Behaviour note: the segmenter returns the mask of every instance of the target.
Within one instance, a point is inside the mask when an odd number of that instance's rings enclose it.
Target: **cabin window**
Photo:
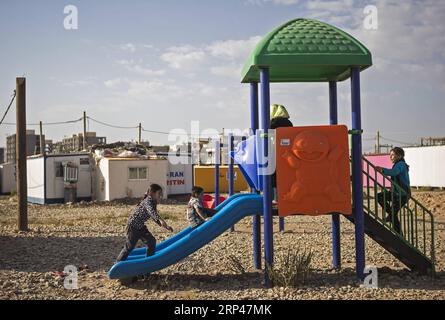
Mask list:
[[[89,158],[80,158],[79,161],[80,161],[80,165],[89,165]]]
[[[64,177],[64,172],[62,162],[56,162],[54,163],[55,169],[55,177],[62,178]]]
[[[147,180],[148,178],[148,168],[146,167],[130,167],[128,170],[129,181],[130,180]]]

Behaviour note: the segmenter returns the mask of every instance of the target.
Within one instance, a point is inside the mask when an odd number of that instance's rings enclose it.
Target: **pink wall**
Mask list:
[[[365,158],[375,166],[378,166],[386,168],[390,168],[392,167],[392,163],[390,159],[388,154],[384,155],[366,155]],[[378,183],[383,184],[383,178],[381,174],[377,173],[377,179]],[[370,166],[369,165],[369,169],[370,177],[375,177],[374,169]],[[367,179],[366,175],[363,175],[363,186],[366,187],[367,185]],[[366,171],[368,170],[366,162],[363,161],[363,170]],[[370,178],[369,184],[370,188],[374,186],[374,183]],[[388,181],[386,181],[384,186],[388,186]]]

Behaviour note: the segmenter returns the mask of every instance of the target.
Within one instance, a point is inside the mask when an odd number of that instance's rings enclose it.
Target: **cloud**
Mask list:
[[[133,60],[129,60],[124,59],[120,60],[115,61],[117,64],[125,67],[128,71],[146,76],[161,76],[165,74],[165,70],[160,69],[158,70],[154,70],[150,68],[146,67],[142,65],[142,60],[138,61],[140,62],[136,62]]]
[[[445,47],[445,25],[443,21],[445,14],[445,3],[433,0],[417,1],[371,0],[367,3],[348,0],[334,0],[328,1],[314,0],[303,3],[302,16],[317,19],[339,27],[353,36],[366,46],[372,53],[374,65],[363,75],[374,84],[370,89],[372,91],[387,92],[389,88],[400,88],[404,86],[408,87],[412,90],[430,90],[435,87],[442,91],[445,82],[445,73],[440,72],[444,67],[445,51],[439,49]],[[377,8],[378,18],[378,30],[366,30],[363,24],[365,17],[364,9],[367,4],[372,4]]]
[[[93,86],[96,84],[97,78],[94,76],[88,76],[82,79],[73,79],[61,78],[54,76],[52,76],[48,78],[50,79],[50,80],[55,82],[62,86],[67,87],[76,87],[89,86]]]
[[[320,11],[339,12],[340,11],[350,11],[354,4],[354,0],[335,0],[331,1],[319,0],[311,0],[306,3],[306,5],[307,9],[311,10]]]
[[[136,51],[136,47],[135,45],[131,43],[126,43],[128,44],[124,44],[120,46],[120,49],[124,51],[127,51],[133,53]]]
[[[182,75],[191,79],[209,72],[213,75],[238,79],[243,63],[257,43],[261,40],[261,36],[253,36],[247,39],[232,39],[216,41],[198,46],[187,45],[171,47],[166,50],[160,57],[162,61],[167,62],[170,68],[183,71]]]
[[[261,40],[262,36],[253,36],[246,40],[229,40],[217,41],[209,45],[205,48],[212,56],[220,58],[224,58],[233,60],[242,59],[246,59],[249,54],[258,42]]]
[[[442,23],[445,15],[445,6],[442,4],[432,6],[432,2],[428,1],[422,2],[403,2],[379,1],[375,4],[378,10],[378,29],[374,31],[365,30],[361,24],[352,30],[363,41],[377,54],[388,59],[395,60],[401,60],[405,62],[411,62],[428,61],[432,59],[437,58],[437,54],[443,51],[438,49],[445,47],[445,25]]]
[[[161,60],[168,63],[171,68],[178,69],[187,69],[192,68],[205,59],[206,55],[204,50],[188,45],[183,46],[176,46],[168,48],[166,52],[161,55]]]
[[[255,5],[263,6],[261,5],[268,3],[272,3],[276,5],[293,5],[298,3],[300,1],[298,0],[248,0],[244,3],[248,4]]]
[[[149,101],[164,102],[176,98],[183,97],[185,93],[184,89],[178,86],[173,82],[169,81],[155,80],[147,81],[143,81],[127,80],[128,88],[125,95],[134,100],[143,101]]]
[[[229,64],[231,65],[219,66],[211,67],[210,69],[210,73],[214,75],[219,76],[234,78],[239,79],[242,67],[241,65],[233,65]]]
[[[121,83],[122,85],[123,80],[121,78],[117,78],[115,79],[111,79],[104,82],[104,85],[108,88],[115,88],[119,86]]]

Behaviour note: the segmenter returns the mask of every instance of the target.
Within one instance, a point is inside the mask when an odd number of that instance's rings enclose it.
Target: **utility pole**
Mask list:
[[[141,132],[142,130],[141,123],[139,123],[138,130],[138,144],[141,144]]]
[[[380,133],[381,132],[377,131],[377,135],[376,148],[376,153],[379,154],[380,154]]]
[[[40,154],[43,155],[45,154],[45,141],[43,139],[43,126],[42,121],[39,121],[39,127],[40,131],[39,135],[40,145]]]
[[[22,78],[16,78],[16,156],[17,160],[16,165],[17,189],[18,199],[18,231],[28,231],[27,197],[27,176],[26,159],[27,155],[26,142],[26,78],[20,77]]]
[[[83,115],[83,150],[86,150],[87,145],[86,134],[86,113],[84,110]]]

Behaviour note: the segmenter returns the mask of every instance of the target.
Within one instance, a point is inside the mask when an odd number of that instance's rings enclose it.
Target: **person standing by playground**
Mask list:
[[[282,105],[276,104],[272,104],[270,110],[270,119],[271,117],[270,125],[271,129],[275,129],[281,127],[293,127],[292,122],[288,119],[290,118],[287,109]],[[276,172],[274,172],[272,176],[273,199],[273,204],[276,205],[277,197],[277,187]]]
[[[155,251],[156,240],[147,228],[145,222],[151,219],[160,226],[173,233],[173,228],[168,225],[159,215],[157,211],[157,204],[162,198],[162,187],[157,184],[151,184],[145,195],[143,201],[142,199],[129,217],[126,232],[126,242],[117,259],[117,262],[125,260],[134,248],[140,239],[147,247],[146,257],[153,255]]]
[[[217,210],[204,207],[202,203],[202,197],[204,193],[204,188],[197,186],[193,186],[191,197],[188,203],[187,210],[187,219],[189,222],[190,227],[194,228],[200,225],[205,222],[207,218],[211,217],[218,212]]]
[[[399,222],[398,213],[403,206],[407,204],[408,200],[411,195],[409,173],[409,166],[405,161],[404,156],[405,154],[403,149],[399,147],[396,147],[390,150],[390,158],[393,163],[393,165],[391,169],[382,168],[377,166],[376,170],[384,175],[392,177],[390,179],[402,188],[394,193],[395,188],[391,185],[391,192],[385,189],[377,195],[379,204],[386,210],[387,214],[386,221],[393,221],[393,227],[396,232],[401,233],[400,220]],[[388,203],[392,201],[392,207],[390,203]]]

